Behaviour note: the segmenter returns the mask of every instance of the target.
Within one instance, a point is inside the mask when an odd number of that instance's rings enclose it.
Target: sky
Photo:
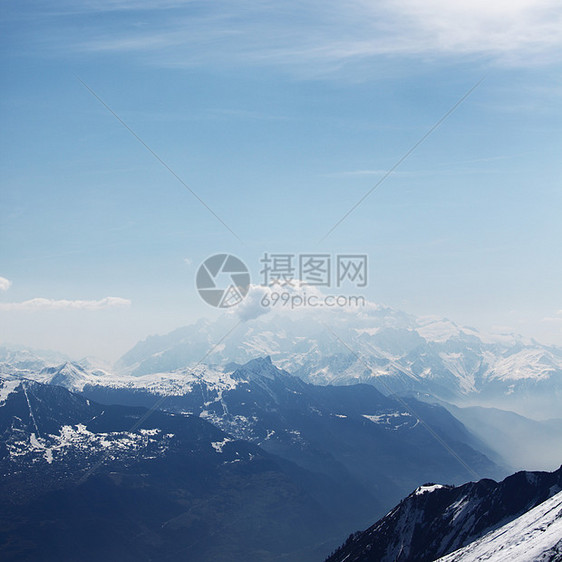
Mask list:
[[[219,313],[200,298],[194,285],[197,268],[208,257],[221,252],[236,255],[249,267],[253,284],[259,284],[263,254],[367,254],[369,283],[360,292],[369,300],[420,315],[437,315],[483,330],[515,332],[562,347],[562,185],[562,7],[557,0],[467,1],[428,0],[239,2],[101,0],[41,3],[9,0],[2,5],[0,42],[3,83],[0,107],[0,343],[58,350],[73,357],[96,356],[113,361],[146,335],[167,331]]]

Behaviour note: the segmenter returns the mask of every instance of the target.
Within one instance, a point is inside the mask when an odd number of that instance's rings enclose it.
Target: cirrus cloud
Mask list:
[[[125,308],[131,306],[131,300],[119,297],[106,297],[98,300],[69,300],[63,299],[59,300],[44,298],[34,298],[26,301],[6,303],[0,303],[0,310],[5,311],[33,311],[56,310],[78,310],[95,311],[104,309],[119,308]]]
[[[375,2],[364,0],[351,0],[347,3],[312,0],[279,4],[271,0],[243,1],[234,4],[220,1],[194,10],[191,2],[178,2],[172,5],[155,2],[120,14],[124,21],[150,11],[152,15],[151,26],[126,26],[109,30],[87,22],[86,32],[72,38],[78,51],[101,53],[136,53],[142,55],[142,60],[158,65],[177,67],[214,63],[235,62],[245,64],[320,65],[338,68],[342,63],[374,57],[399,56],[413,57],[442,56],[484,56],[499,62],[524,65],[560,59],[561,44],[562,9],[558,0],[456,0],[382,0]],[[115,10],[115,1],[96,3],[96,11]]]

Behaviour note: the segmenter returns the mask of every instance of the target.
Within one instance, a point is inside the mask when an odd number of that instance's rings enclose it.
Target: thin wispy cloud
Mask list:
[[[548,316],[543,318],[542,321],[543,322],[549,323],[562,324],[562,309],[557,311],[556,311],[553,316]]]
[[[99,300],[69,300],[63,299],[59,300],[43,298],[35,298],[21,302],[0,303],[0,311],[34,311],[57,310],[73,310],[96,311],[105,309],[122,308],[128,308],[131,304],[131,300],[119,297],[106,297]]]
[[[497,159],[489,158],[491,159],[473,159],[475,160],[458,163],[464,166],[460,167],[454,163],[447,169],[441,168],[421,170],[405,170],[392,172],[392,177],[413,178],[425,176],[446,176],[460,174],[476,174],[483,173],[487,174],[494,173],[503,173],[503,170],[495,170],[489,167],[468,167],[469,163],[478,164],[493,164]],[[388,174],[389,170],[381,169],[361,169],[357,170],[350,170],[326,174],[325,175],[331,177],[370,177],[377,178]]]
[[[203,5],[195,2],[152,2],[142,6],[136,3],[131,6],[115,1],[89,3],[82,7],[83,14],[118,12],[117,21],[135,17],[135,25],[103,26],[89,23],[73,41],[78,50],[101,54],[118,53],[142,55],[144,61],[165,66],[190,66],[209,62],[222,63],[290,65],[298,68],[304,65],[322,65],[335,70],[343,64],[379,56],[429,57],[440,56],[481,56],[505,64],[536,64],[559,59],[562,49],[562,7],[557,0],[516,0],[510,1],[462,0],[455,2],[444,0],[385,0],[376,3],[359,0],[343,3],[331,2],[275,3],[267,0],[255,2],[242,1],[236,3],[218,2]]]
[[[136,10],[141,11],[160,9],[172,9],[184,6],[192,1],[190,0],[97,0],[89,0],[84,2],[61,3],[61,9],[76,13],[83,12],[81,13],[124,11]]]
[[[333,177],[361,177],[365,176],[370,177],[380,177],[388,174],[389,170],[387,169],[360,169],[356,170],[348,170],[326,174],[325,175]],[[434,175],[436,172],[432,170],[413,170],[411,171],[394,171],[392,174],[393,177],[414,177],[422,175]]]

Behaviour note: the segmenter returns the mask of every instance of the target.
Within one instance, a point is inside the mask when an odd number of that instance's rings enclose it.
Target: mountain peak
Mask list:
[[[236,378],[249,381],[261,378],[265,378],[273,380],[288,373],[279,369],[272,363],[271,357],[268,355],[263,357],[259,357],[251,360],[237,369],[233,374],[233,378]]]
[[[91,374],[79,364],[67,361],[57,366],[44,368],[41,372],[41,374],[48,375],[48,382],[52,385],[56,385],[64,387],[68,389],[79,389],[91,378]]]

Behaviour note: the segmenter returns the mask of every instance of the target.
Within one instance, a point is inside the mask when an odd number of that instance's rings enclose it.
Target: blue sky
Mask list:
[[[5,2],[1,25],[3,73],[0,216],[0,341],[60,350],[73,356],[94,355],[114,359],[147,334],[167,331],[215,312],[202,302],[193,287],[196,268],[209,255],[226,251],[242,257],[257,280],[263,252],[368,253],[371,274],[365,297],[420,315],[435,314],[479,328],[514,331],[562,346],[561,174],[562,74],[562,9],[555,1],[505,1],[385,0],[381,2],[209,2],[93,0],[89,2]],[[461,97],[483,78],[471,95],[324,241],[319,240]],[[85,82],[242,240],[235,238],[78,80]]]

